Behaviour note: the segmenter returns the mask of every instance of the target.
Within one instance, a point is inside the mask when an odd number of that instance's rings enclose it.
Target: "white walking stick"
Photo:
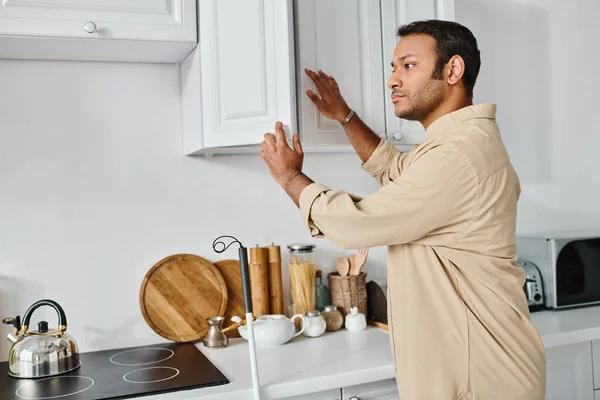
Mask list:
[[[213,241],[213,248],[216,252],[221,253],[227,249],[231,244],[235,243],[239,244],[238,254],[240,263],[240,268],[242,283],[244,303],[248,336],[248,342],[253,389],[253,396],[254,400],[260,400],[260,387],[258,375],[258,371],[254,333],[251,294],[247,250],[236,238],[229,236],[221,236]],[[226,246],[223,242],[218,242],[218,240],[225,237],[233,238],[231,239],[235,240]],[[217,244],[221,244],[223,249],[217,251]]]

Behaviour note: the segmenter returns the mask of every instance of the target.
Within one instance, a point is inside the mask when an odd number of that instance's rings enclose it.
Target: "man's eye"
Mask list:
[[[405,69],[412,69],[410,68],[414,67],[415,64],[411,63],[408,63],[404,65]]]

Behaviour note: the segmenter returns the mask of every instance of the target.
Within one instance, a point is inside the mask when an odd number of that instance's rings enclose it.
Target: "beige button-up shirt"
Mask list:
[[[344,250],[388,245],[388,321],[398,385],[402,400],[480,399],[485,400],[543,400],[545,392],[545,353],[540,337],[532,323],[523,289],[525,273],[516,263],[517,253],[515,237],[517,206],[520,190],[518,177],[512,166],[495,120],[496,105],[480,104],[466,107],[441,117],[428,127],[424,141],[403,154],[383,139],[362,167],[382,184],[377,192],[362,198],[315,183],[305,188],[300,196],[300,208],[303,219],[314,237],[325,237]]]

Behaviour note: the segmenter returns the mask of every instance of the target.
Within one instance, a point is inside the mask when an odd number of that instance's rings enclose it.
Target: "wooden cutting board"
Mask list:
[[[245,315],[243,296],[242,282],[241,278],[240,265],[238,260],[224,260],[213,263],[217,268],[223,277],[227,288],[228,302],[227,307],[225,311],[223,328],[227,327],[232,324],[231,319],[232,316],[238,316],[244,319]],[[239,333],[236,328],[225,333],[227,337],[231,338],[236,337],[240,337]]]
[[[189,342],[199,340],[206,334],[208,327],[205,318],[224,315],[228,300],[227,288],[223,277],[217,268],[209,261],[201,257],[190,254],[175,254],[159,261],[149,270],[144,279],[140,288],[139,299],[142,314],[147,323],[156,333],[165,338],[177,342]]]

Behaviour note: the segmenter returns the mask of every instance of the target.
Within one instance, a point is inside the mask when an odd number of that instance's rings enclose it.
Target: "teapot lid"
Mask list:
[[[313,317],[320,316],[321,312],[317,310],[313,310],[308,312],[307,313],[306,311],[305,316],[309,317]]]

